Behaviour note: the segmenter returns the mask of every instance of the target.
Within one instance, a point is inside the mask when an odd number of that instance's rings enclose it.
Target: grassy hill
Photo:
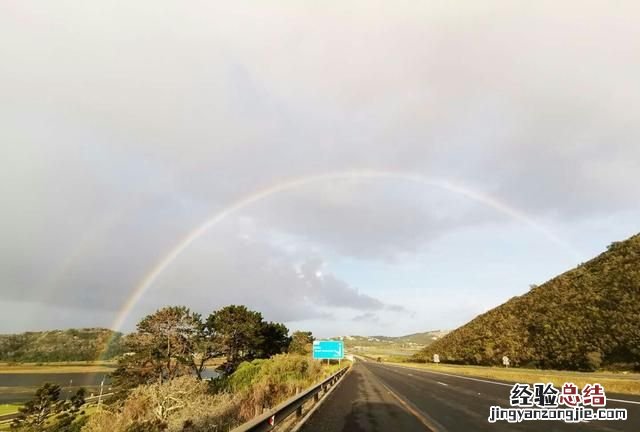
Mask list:
[[[397,356],[409,356],[414,354],[445,335],[448,331],[436,330],[396,337],[390,336],[360,336],[354,335],[337,337],[332,339],[340,339],[344,341],[347,351],[364,354],[381,354]]]
[[[437,352],[441,361],[466,364],[499,365],[503,356],[507,355],[515,366],[577,370],[593,370],[603,367],[612,368],[616,367],[640,369],[640,235],[635,235],[627,240],[613,243],[606,252],[579,266],[481,315],[422,350],[414,359],[428,361]]]
[[[431,331],[419,333],[416,333],[395,338],[395,340],[401,343],[412,343],[424,345],[426,346],[431,344],[446,335],[449,332],[445,330],[434,330],[436,331]]]
[[[88,361],[98,359],[107,344],[111,341],[102,359],[111,358],[122,353],[121,334],[110,330],[98,328],[81,329],[58,330],[38,332],[29,332],[11,335],[0,335],[0,361],[9,362],[48,362],[71,361]]]

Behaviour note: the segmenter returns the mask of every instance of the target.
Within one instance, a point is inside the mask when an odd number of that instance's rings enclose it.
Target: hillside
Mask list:
[[[102,359],[111,358],[122,353],[121,338],[122,334],[105,329],[94,328],[76,329],[37,332],[29,332],[12,335],[0,335],[0,361],[9,362],[39,362],[62,361],[77,361],[96,360],[100,356],[106,345],[113,338]]]
[[[409,356],[414,354],[445,335],[447,331],[436,330],[396,337],[388,336],[361,336],[353,335],[336,337],[332,339],[339,339],[344,341],[346,349],[352,352],[375,354],[382,354],[402,356]]]
[[[607,251],[593,259],[481,315],[432,344],[415,356],[419,360],[430,360],[435,352],[440,355],[441,361],[470,364],[499,365],[506,354],[514,365],[577,370],[592,370],[602,367],[620,367],[640,369],[640,235],[635,235],[627,240],[611,244]]]
[[[419,333],[416,333],[395,338],[394,339],[399,342],[404,343],[412,343],[425,345],[429,345],[434,342],[446,335],[449,332],[446,330],[434,330],[436,331],[431,331]]]

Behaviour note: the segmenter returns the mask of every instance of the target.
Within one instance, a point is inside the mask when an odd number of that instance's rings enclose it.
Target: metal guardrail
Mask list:
[[[303,414],[303,405],[308,401],[313,398],[315,402],[319,401],[321,392],[326,394],[330,388],[337,384],[344,375],[348,371],[349,367],[345,367],[326,379],[320,383],[290,398],[271,410],[238,427],[234,428],[231,432],[257,432],[270,431],[279,424],[295,413],[296,417],[301,418]]]

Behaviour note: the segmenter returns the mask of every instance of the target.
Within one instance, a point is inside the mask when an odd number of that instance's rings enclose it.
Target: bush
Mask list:
[[[338,366],[323,367],[320,363],[305,356],[281,354],[268,359],[241,363],[235,372],[227,377],[220,377],[209,382],[201,381],[192,376],[183,376],[161,384],[142,385],[132,390],[126,399],[117,405],[104,409],[92,415],[82,432],[101,432],[107,430],[111,432],[143,432],[151,430],[172,432],[183,431],[195,432],[213,430],[226,430],[249,420],[262,412],[263,408],[272,407],[298,392],[316,383],[337,370]]]
[[[160,430],[173,431],[182,431],[185,425],[189,425],[189,430],[196,431],[212,430],[216,428],[226,429],[233,423],[237,409],[237,404],[229,393],[210,395],[207,383],[190,376],[183,376],[162,384],[143,385],[134,389],[128,397],[119,406],[101,410],[91,416],[82,432],[101,432],[107,430],[111,432],[154,431]]]
[[[602,361],[602,354],[598,351],[592,351],[585,354],[586,366],[587,371],[594,371],[600,368]]]
[[[281,354],[268,359],[242,363],[238,368],[229,378],[229,385],[228,390],[237,393],[243,401],[238,415],[243,422],[259,414],[266,408],[271,408],[277,405],[281,401],[314,384],[335,370],[336,368],[323,368],[320,362],[313,360],[307,356],[287,354]]]

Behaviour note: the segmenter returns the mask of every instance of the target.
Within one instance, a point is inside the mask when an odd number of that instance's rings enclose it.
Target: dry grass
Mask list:
[[[392,362],[397,365],[431,370],[445,373],[500,380],[510,382],[530,383],[543,382],[552,382],[557,388],[567,382],[572,382],[580,387],[588,383],[598,382],[603,385],[607,392],[627,394],[640,395],[640,374],[633,373],[587,372],[582,372],[512,368],[506,368],[439,364],[425,363],[427,364]]]
[[[27,374],[38,373],[111,373],[116,366],[116,363],[111,361],[105,361],[103,362],[62,362],[40,363],[0,363],[0,373],[18,374],[23,373]]]
[[[225,363],[226,359],[225,357],[216,357],[205,362],[205,365],[208,367],[218,367]]]
[[[325,365],[306,356],[284,354],[275,356],[269,359],[255,361],[241,365],[235,373],[229,379],[229,389],[241,399],[238,417],[242,422],[247,421],[259,414],[265,409],[273,408],[284,400],[309,387],[336,372],[339,368],[338,364]]]
[[[227,430],[231,424],[237,403],[231,394],[222,394],[212,395],[207,392],[207,384],[190,376],[184,376],[163,384],[153,384],[139,387],[133,390],[127,398],[121,405],[113,407],[105,407],[92,413],[82,432],[101,432],[107,430],[113,432],[125,432],[145,424],[147,430],[159,430],[163,428],[169,432],[183,431],[185,424],[189,424],[192,431],[219,430]]]
[[[30,373],[96,373],[111,372],[115,369],[115,364],[105,363],[89,363],[79,362],[71,364],[63,363],[26,363],[10,364],[6,363],[0,364],[0,373],[8,373],[13,374]]]
[[[264,409],[269,408],[337,371],[338,365],[326,366],[305,356],[291,355],[278,355],[268,359],[244,363],[229,378],[222,378],[218,391],[212,394],[208,384],[191,376],[180,377],[166,383],[145,385],[132,390],[125,400],[116,405],[108,406],[90,416],[87,425],[83,428],[83,432],[100,432],[106,430],[113,432],[126,432],[136,428],[146,427],[148,431],[163,428],[168,432],[176,432],[186,430],[193,432],[218,430],[225,431],[246,421],[261,413]]]

